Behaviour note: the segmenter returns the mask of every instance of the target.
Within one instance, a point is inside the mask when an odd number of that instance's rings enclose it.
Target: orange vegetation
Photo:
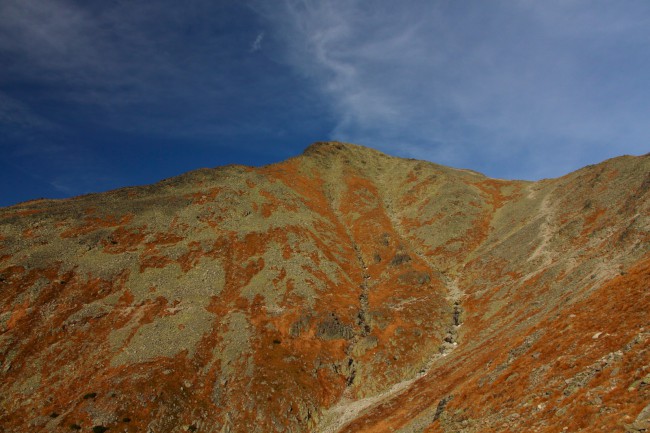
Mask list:
[[[567,432],[618,431],[641,432],[650,395],[650,325],[647,312],[650,308],[650,213],[648,195],[650,157],[622,157],[555,179],[536,182],[502,181],[418,161],[402,160],[357,146],[340,143],[316,143],[295,159],[261,168],[234,166],[194,172],[150,186],[67,200],[27,203],[0,211],[0,431],[241,432]]]

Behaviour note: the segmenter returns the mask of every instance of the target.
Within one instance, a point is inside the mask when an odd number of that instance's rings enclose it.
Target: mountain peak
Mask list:
[[[364,147],[350,143],[335,141],[317,141],[308,146],[303,152],[304,155],[312,155],[333,154],[348,151],[353,147]]]
[[[351,143],[335,141],[320,141],[318,142],[314,142],[303,151],[303,156],[323,156],[330,157],[340,155],[345,155],[349,156],[356,155],[363,155],[361,154],[388,157],[388,155],[369,147]]]

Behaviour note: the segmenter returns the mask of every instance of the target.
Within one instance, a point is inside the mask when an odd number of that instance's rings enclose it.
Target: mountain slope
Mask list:
[[[59,201],[35,201],[0,210],[0,375],[0,424],[7,431],[71,431],[105,427],[117,431],[293,432],[364,431],[440,432],[539,431],[641,431],[650,401],[649,323],[650,251],[650,156],[616,158],[557,179],[536,182],[502,181],[425,162],[394,158],[363,147],[340,143],[315,143],[297,158],[262,168],[236,166],[200,170],[152,185]]]

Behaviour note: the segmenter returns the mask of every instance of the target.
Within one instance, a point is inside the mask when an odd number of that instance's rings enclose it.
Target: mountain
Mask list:
[[[618,157],[559,178],[533,182],[492,179],[475,172],[393,157],[353,144],[327,142],[313,144],[298,158],[260,168],[233,166],[199,170],[154,184],[63,200],[40,200],[0,209],[0,430],[8,432],[428,432],[640,432],[650,430],[650,155]]]

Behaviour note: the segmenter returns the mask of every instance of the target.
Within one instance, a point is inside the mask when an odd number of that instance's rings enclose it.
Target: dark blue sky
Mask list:
[[[56,198],[152,182],[198,168],[234,163],[258,165],[279,161],[297,154],[315,140],[337,139],[370,146],[394,155],[419,158],[453,166],[477,170],[494,177],[535,179],[556,176],[615,155],[648,153],[650,145],[650,1],[633,1],[450,1],[406,0],[398,4],[387,0],[152,1],[0,0],[0,207],[39,197]]]

